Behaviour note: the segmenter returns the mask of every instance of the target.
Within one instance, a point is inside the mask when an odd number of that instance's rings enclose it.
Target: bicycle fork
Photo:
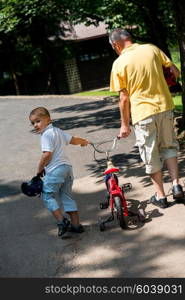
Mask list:
[[[123,188],[122,190],[118,184],[118,180],[115,176],[114,174],[108,174],[105,179],[107,188],[109,192],[109,198],[110,196],[109,203],[111,210],[112,214],[113,214],[115,207],[114,202],[115,204],[114,197],[119,197],[121,200],[122,205],[124,214],[124,216],[128,216],[128,212],[127,203],[124,195]]]

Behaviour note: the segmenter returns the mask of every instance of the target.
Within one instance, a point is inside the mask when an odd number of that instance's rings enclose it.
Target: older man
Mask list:
[[[112,68],[110,86],[110,90],[119,92],[120,96],[119,106],[120,110],[121,120],[120,137],[128,137],[131,131],[130,126],[130,114],[134,126],[137,144],[138,145],[141,157],[146,167],[146,173],[149,174],[154,185],[155,190],[155,194],[151,197],[150,202],[162,208],[168,207],[167,199],[164,191],[162,173],[163,164],[165,163],[171,176],[173,197],[177,202],[181,202],[184,197],[184,193],[182,187],[179,182],[178,174],[177,153],[178,146],[173,129],[173,112],[174,104],[168,87],[163,74],[163,67],[170,67],[170,71],[174,74],[176,78],[179,76],[180,72],[168,57],[157,47],[151,44],[143,44],[133,43],[130,33],[122,29],[114,29],[109,36],[109,40],[113,48],[119,56],[114,62]]]

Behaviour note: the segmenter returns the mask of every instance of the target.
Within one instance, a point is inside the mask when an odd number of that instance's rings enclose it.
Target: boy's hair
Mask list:
[[[34,109],[30,112],[29,118],[33,115],[37,115],[41,117],[49,117],[50,119],[50,114],[48,110],[44,107],[38,107]]]

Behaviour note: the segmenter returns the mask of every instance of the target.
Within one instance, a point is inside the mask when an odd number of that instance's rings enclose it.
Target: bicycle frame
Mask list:
[[[122,200],[121,201],[124,211],[124,216],[128,216],[128,212],[127,203],[124,194],[123,190],[122,190],[118,184],[118,180],[114,173],[115,171],[119,171],[119,169],[113,168],[103,173],[106,175],[105,178],[106,185],[109,193],[110,198],[109,201],[109,205],[112,212],[114,211],[114,197],[118,197]]]
[[[116,212],[116,214],[121,228],[124,229],[128,228],[128,217],[136,217],[144,223],[145,218],[144,211],[136,213],[128,209],[127,202],[125,198],[124,193],[132,189],[131,183],[124,183],[121,188],[119,185],[119,181],[117,175],[114,173],[119,173],[120,169],[114,166],[109,158],[109,154],[115,148],[118,137],[113,139],[113,144],[111,148],[107,151],[103,151],[98,149],[92,142],[91,144],[94,149],[94,157],[96,161],[95,152],[102,153],[106,154],[107,164],[107,168],[103,173],[108,195],[108,201],[100,202],[100,208],[103,209],[110,207],[111,212],[111,216],[104,220],[99,223],[101,232],[105,230],[105,224],[114,220],[114,216]],[[107,142],[111,142],[110,141],[105,141],[97,144],[101,145]]]

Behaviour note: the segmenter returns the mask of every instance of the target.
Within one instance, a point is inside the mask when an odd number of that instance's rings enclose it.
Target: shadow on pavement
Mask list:
[[[96,126],[98,128],[87,131],[87,132],[98,131],[101,127],[101,129],[114,128],[120,128],[120,115],[118,105],[111,108],[107,108],[110,104],[110,102],[101,100],[99,101],[93,101],[89,103],[84,103],[61,107],[54,109],[53,112],[59,112],[57,113],[68,112],[76,112],[77,114],[71,117],[63,117],[53,120],[53,125],[60,128],[64,130],[68,130],[76,128]],[[87,113],[88,111],[92,111],[97,110],[94,112]],[[80,112],[84,112],[81,115]],[[106,108],[102,110],[105,106]]]
[[[178,273],[181,278],[184,274],[184,253],[185,241],[183,233],[183,222],[184,218],[183,211],[179,205],[175,207],[181,219],[174,217],[174,207],[169,208],[163,220],[163,211],[153,207],[147,212],[151,222],[143,224],[133,230],[121,230],[116,220],[103,232],[99,232],[98,219],[106,216],[111,212],[99,209],[99,204],[105,196],[105,189],[91,192],[73,192],[78,204],[82,223],[87,230],[81,235],[73,235],[71,239],[61,240],[57,235],[57,227],[53,218],[44,206],[40,198],[29,198],[20,193],[21,181],[12,181],[6,182],[0,181],[0,217],[1,221],[0,232],[0,240],[1,244],[0,251],[0,277],[38,277],[42,278],[65,277],[118,277],[122,278],[164,276],[175,277]],[[70,113],[76,112],[76,116],[62,117],[54,120],[54,124],[65,130],[86,127],[88,132],[120,127],[120,119],[118,106],[112,108],[110,102],[93,101],[89,103],[82,103],[57,108],[52,111]],[[144,168],[141,164],[137,148],[127,154],[116,154],[112,156],[114,164],[122,168],[121,176],[128,182],[133,178],[137,179],[137,185],[133,187],[132,198],[129,194],[125,194],[132,208],[137,210],[138,206],[147,209],[148,192],[151,184],[150,180],[145,174]],[[90,176],[95,177],[99,183],[105,167],[105,160],[101,158],[98,165],[96,162],[86,165]],[[185,171],[185,150],[181,150],[179,157],[179,164],[180,176],[184,177]],[[165,182],[169,182],[169,177],[165,170],[164,174]],[[156,222],[151,221],[155,218]]]
[[[66,112],[80,112],[96,110],[106,107],[113,104],[109,101],[107,101],[103,99],[101,100],[89,102],[81,102],[81,103],[68,106],[59,107],[52,110],[51,112],[55,112],[59,113]]]
[[[113,155],[112,154],[111,159],[113,163],[116,167],[120,168],[120,174],[127,178],[134,176],[137,178],[137,177],[141,177],[141,187],[146,187],[150,185],[151,185],[151,181],[148,175],[147,177],[145,173],[145,168],[141,161],[140,156],[138,150],[138,148],[134,147],[134,149],[128,154],[119,154]],[[102,182],[103,180],[103,173],[106,168],[107,164],[106,163],[106,159],[102,158],[97,160],[90,164],[86,165],[87,169],[89,170],[90,174],[97,177],[97,183]],[[179,154],[178,159],[179,174],[179,178],[184,177],[185,171],[185,149],[182,149]],[[170,178],[167,170],[164,166],[164,178],[164,182],[171,182],[171,178]],[[181,183],[185,186],[185,181]]]
[[[4,183],[1,179],[0,181],[0,200],[3,197],[7,197],[16,195],[20,194],[21,191],[20,186],[19,186],[17,181],[12,181],[8,183]]]
[[[87,194],[83,195],[79,194],[75,195],[78,200],[80,211],[85,213],[81,214],[83,224],[84,223],[89,223],[85,226],[86,231],[77,242],[78,244],[78,255],[74,253],[72,257],[67,248],[64,254],[65,258],[65,265],[60,265],[55,276],[68,277],[82,277],[86,274],[85,276],[90,277],[150,277],[151,272],[155,273],[160,272],[161,267],[156,260],[160,257],[165,257],[167,248],[170,251],[174,251],[185,246],[185,242],[183,239],[175,238],[170,238],[162,234],[155,233],[150,236],[144,237],[144,229],[147,225],[147,223],[142,226],[137,227],[135,230],[122,230],[117,223],[117,219],[113,223],[108,224],[106,230],[103,232],[100,231],[98,225],[98,218],[102,217],[102,210],[98,209],[99,200],[101,201],[104,192],[99,193]],[[149,211],[150,216],[150,220],[163,216],[163,214],[156,208]],[[138,204],[136,199],[129,199],[133,205]],[[103,218],[107,216],[108,212],[103,213]],[[146,200],[144,200],[142,205],[146,206]],[[83,237],[86,242],[82,242]],[[150,251],[146,251],[146,249],[150,249]]]
[[[147,223],[141,224],[134,229],[128,230],[122,230],[119,226],[116,219],[112,223],[108,225],[106,232],[100,232],[98,225],[99,218],[110,214],[109,210],[99,210],[99,204],[105,196],[105,190],[89,193],[78,193],[74,192],[74,197],[77,201],[81,217],[81,222],[85,224],[86,232],[80,235],[74,235],[70,238],[65,240],[58,239],[56,225],[54,219],[43,206],[41,199],[37,197],[31,198],[18,193],[18,188],[22,182],[16,182],[17,188],[15,193],[13,188],[11,192],[11,181],[6,187],[10,189],[9,196],[9,201],[0,201],[0,216],[2,221],[0,229],[1,241],[3,245],[0,249],[0,277],[76,277],[83,277],[85,273],[87,277],[112,277],[147,277],[149,272],[154,268],[157,273],[158,266],[153,263],[159,255],[165,255],[165,248],[169,248],[174,252],[179,246],[184,247],[185,241],[176,239],[174,240],[166,238],[162,235],[158,235],[150,237],[143,237],[141,229],[145,227]],[[128,195],[128,202],[131,207],[136,209],[139,205],[146,209],[146,200],[140,202],[136,199],[129,199]],[[163,216],[155,207],[150,213],[150,221],[154,218]],[[145,251],[146,246],[152,248],[146,255]],[[164,249],[158,248],[160,243],[164,243]]]

